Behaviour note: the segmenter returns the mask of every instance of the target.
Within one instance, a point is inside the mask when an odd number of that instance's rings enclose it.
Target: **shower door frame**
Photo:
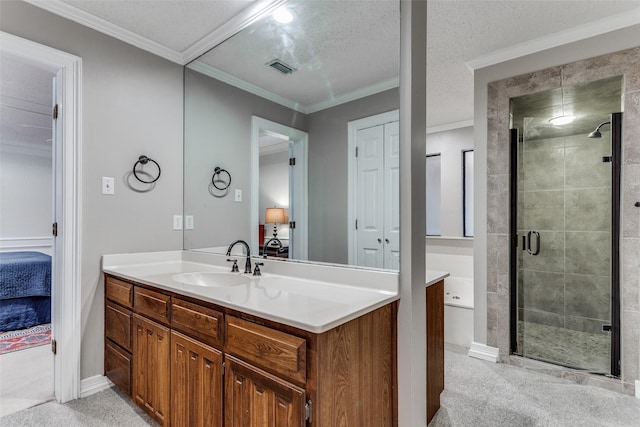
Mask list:
[[[623,112],[611,113],[612,184],[611,204],[611,305],[610,376],[619,377],[621,372],[621,343],[620,310],[621,306],[620,291],[620,247],[621,193],[622,139],[622,122]],[[517,354],[518,320],[518,295],[517,291],[518,275],[517,265],[518,245],[517,220],[518,156],[519,129],[510,129],[510,201],[510,249],[509,253],[510,271],[510,287],[509,291],[510,309],[510,354]]]

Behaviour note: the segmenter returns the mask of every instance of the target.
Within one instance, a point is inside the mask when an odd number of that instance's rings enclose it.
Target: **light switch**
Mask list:
[[[187,230],[193,230],[194,228],[194,219],[193,215],[186,215],[184,218],[184,228]]]
[[[173,230],[182,230],[183,226],[183,219],[182,215],[174,215],[173,218]]]
[[[105,195],[114,195],[114,178],[112,177],[102,177],[102,194]]]
[[[240,189],[236,189],[235,192],[235,202],[241,202],[242,200],[242,190]]]

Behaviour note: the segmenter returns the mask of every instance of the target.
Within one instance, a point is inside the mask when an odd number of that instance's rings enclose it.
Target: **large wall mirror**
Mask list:
[[[356,263],[350,255],[351,236],[356,225],[350,216],[357,198],[350,196],[351,157],[349,124],[371,117],[390,117],[385,114],[399,109],[400,2],[396,0],[372,1],[328,1],[288,0],[256,21],[186,66],[185,70],[184,211],[188,226],[184,231],[184,249],[224,252],[231,242],[241,239],[249,243],[252,256],[267,250],[267,255],[284,259],[343,264]],[[385,183],[368,180],[369,194],[377,195],[376,185],[383,189]],[[367,211],[369,217],[385,214]],[[228,172],[215,174],[215,168]],[[270,241],[274,234],[280,242]],[[361,151],[358,158],[370,153]],[[367,222],[359,218],[361,226]]]

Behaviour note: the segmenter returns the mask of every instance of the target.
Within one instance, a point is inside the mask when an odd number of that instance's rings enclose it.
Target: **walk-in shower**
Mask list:
[[[618,256],[619,238],[620,150],[622,77],[616,77],[578,85],[568,86],[511,99],[511,317],[511,350],[514,354],[572,368],[618,377],[620,371],[620,328],[619,263]],[[573,122],[559,126],[549,124],[549,119],[560,115],[575,115]]]

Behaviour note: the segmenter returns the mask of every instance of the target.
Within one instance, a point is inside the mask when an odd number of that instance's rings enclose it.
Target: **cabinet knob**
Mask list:
[[[385,238],[385,243],[388,243],[386,244],[390,243],[389,239],[387,238]]]
[[[382,243],[382,240],[379,238],[377,239],[378,243]]]

